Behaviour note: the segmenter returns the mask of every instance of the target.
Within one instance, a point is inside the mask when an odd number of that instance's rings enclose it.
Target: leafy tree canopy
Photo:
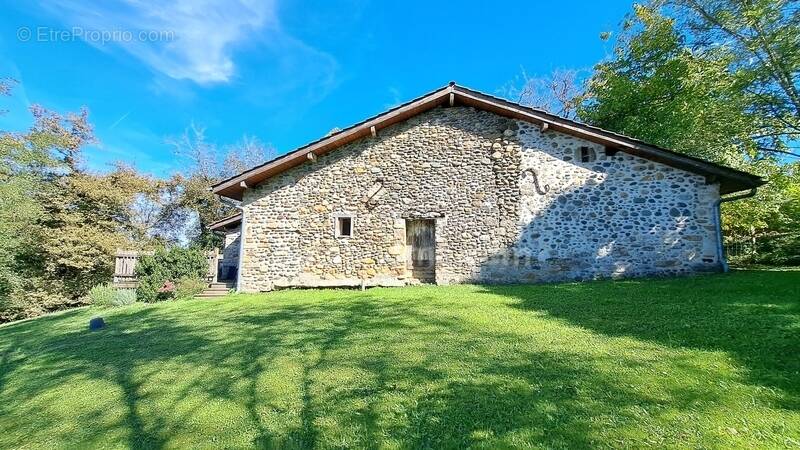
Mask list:
[[[797,89],[800,45],[788,45],[798,40],[796,4],[777,0],[756,2],[675,0],[636,5],[632,14],[624,21],[612,56],[597,65],[582,94],[578,114],[584,121],[678,151],[762,175],[769,180],[755,199],[725,206],[725,226],[733,236],[751,236],[779,230],[798,230],[796,186],[800,178],[796,156],[798,116],[794,98]]]

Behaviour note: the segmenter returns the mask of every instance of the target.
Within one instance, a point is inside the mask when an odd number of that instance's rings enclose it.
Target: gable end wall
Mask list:
[[[240,289],[254,292],[282,286],[395,285],[407,282],[405,220],[411,218],[436,219],[436,282],[442,284],[468,282],[532,282],[681,273],[719,269],[715,253],[716,231],[713,222],[713,202],[719,197],[717,185],[707,185],[703,177],[621,152],[607,156],[602,146],[554,131],[540,132],[537,126],[469,108],[438,108],[378,132],[378,137],[362,139],[281,174],[246,192],[243,203],[246,225]],[[354,235],[345,239],[334,236],[334,216],[351,213],[354,218]],[[599,158],[593,163],[576,162],[576,149],[582,146],[593,147]]]

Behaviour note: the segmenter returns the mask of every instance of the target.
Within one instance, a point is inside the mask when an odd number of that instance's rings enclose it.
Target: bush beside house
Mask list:
[[[168,250],[160,249],[152,255],[147,255],[140,258],[136,267],[136,275],[138,282],[136,293],[139,300],[145,302],[153,302],[188,296],[189,298],[200,292],[205,285],[203,280],[207,272],[207,257],[201,249],[172,247]],[[173,284],[169,289],[164,289],[167,283]]]

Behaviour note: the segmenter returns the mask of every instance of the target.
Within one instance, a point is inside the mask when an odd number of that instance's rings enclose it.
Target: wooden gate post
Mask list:
[[[208,268],[207,278],[210,282],[215,283],[218,281],[219,255],[219,251],[216,247],[207,254]]]

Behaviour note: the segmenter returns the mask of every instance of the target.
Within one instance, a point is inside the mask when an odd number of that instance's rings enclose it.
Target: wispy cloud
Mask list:
[[[130,113],[130,111],[128,111],[120,117],[115,121],[108,127],[108,130],[112,130],[126,118],[127,118]]]
[[[0,78],[3,76],[10,76],[14,81],[8,96],[0,96],[0,129],[11,131],[22,131],[29,128],[33,120],[29,110],[32,103],[28,96],[24,79],[22,73],[17,65],[10,60],[6,55],[0,52]]]
[[[169,147],[163,141],[163,137],[135,123],[125,127],[119,127],[115,130],[110,129],[97,131],[98,142],[85,148],[83,154],[82,164],[88,169],[98,172],[107,172],[120,162],[135,167],[142,172],[165,178],[178,169]]]
[[[387,109],[394,108],[402,103],[401,94],[400,90],[396,87],[390,86],[388,89],[389,96],[392,97],[390,101],[384,104],[384,107]]]
[[[83,0],[53,0],[42,3],[44,7],[62,20],[67,27],[82,27],[89,30],[112,31],[126,30],[133,32],[134,39],[100,43],[87,40],[90,44],[106,49],[120,47],[158,72],[177,80],[187,79],[202,84],[226,83],[236,74],[235,53],[240,48],[263,41],[265,34],[270,39],[288,41],[277,18],[275,0],[180,0],[168,2],[152,0],[117,0],[105,2],[87,2]],[[163,33],[161,39],[138,39],[139,31]]]

